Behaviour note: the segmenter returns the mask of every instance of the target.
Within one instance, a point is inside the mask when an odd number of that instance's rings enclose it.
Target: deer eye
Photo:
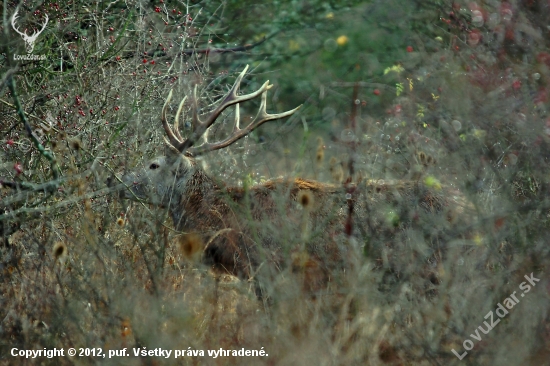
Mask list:
[[[152,170],[154,170],[160,167],[158,164],[154,163],[152,163],[149,168]]]

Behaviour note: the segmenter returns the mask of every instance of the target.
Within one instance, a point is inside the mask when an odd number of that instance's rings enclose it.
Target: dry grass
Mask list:
[[[104,181],[115,173],[131,169],[163,151],[159,115],[169,89],[181,97],[197,86],[200,106],[207,110],[231,84],[240,66],[236,56],[193,54],[178,57],[178,52],[208,43],[210,20],[196,16],[192,25],[175,16],[167,26],[157,11],[143,3],[128,1],[75,9],[50,10],[50,20],[67,12],[75,19],[60,27],[48,26],[34,49],[56,59],[62,53],[64,69],[57,63],[10,65],[0,58],[3,76],[13,72],[22,108],[47,150],[55,153],[63,181],[50,194],[23,184],[51,182],[51,166],[31,143],[14,108],[11,94],[0,95],[0,231],[0,364],[106,364],[397,365],[550,365],[550,279],[548,275],[550,211],[550,137],[546,89],[550,82],[547,31],[539,30],[540,16],[525,2],[512,2],[519,10],[512,22],[482,27],[484,40],[475,47],[467,43],[471,33],[458,22],[471,16],[460,13],[445,25],[440,39],[422,39],[401,63],[403,71],[376,77],[376,97],[369,85],[352,101],[352,91],[314,79],[315,90],[296,119],[280,125],[269,124],[224,151],[207,155],[201,163],[216,182],[241,189],[274,180],[305,178],[332,184],[345,201],[348,190],[357,189],[362,198],[353,209],[354,220],[333,234],[333,244],[343,253],[341,265],[325,270],[311,253],[319,241],[305,217],[323,207],[346,218],[346,207],[327,207],[304,191],[274,198],[281,208],[293,203],[302,220],[288,220],[285,230],[274,230],[270,223],[252,223],[283,247],[281,266],[247,280],[213,270],[201,262],[203,243],[195,232],[176,232],[166,209],[122,200],[108,191]],[[308,69],[291,70],[294,93],[288,97],[282,85],[268,102],[270,111],[285,111],[284,99],[297,104],[302,74],[317,72],[327,78],[328,42],[306,57]],[[94,356],[28,359],[11,357],[12,349],[100,348],[104,351],[129,349],[131,356],[100,359]],[[181,359],[133,356],[136,348],[205,352],[205,356],[185,356]],[[487,335],[487,315],[514,295],[519,300]],[[206,350],[266,350],[266,357],[209,357]],[[232,115],[230,111],[209,138],[225,137]],[[6,40],[7,54],[24,50],[20,37]],[[251,75],[242,91],[256,89],[267,77]],[[336,51],[346,61],[356,44],[350,32],[347,46]],[[520,287],[530,273],[539,280],[528,292]],[[357,63],[383,64],[358,50]],[[349,22],[359,28],[364,21],[359,7]],[[254,106],[240,110],[243,120],[256,112]],[[254,62],[256,53],[242,55],[243,64]],[[461,362],[452,350],[462,354],[471,343],[473,347]],[[511,41],[511,35],[526,37],[530,42]],[[121,11],[129,6],[139,17]],[[288,49],[287,38],[276,45]],[[255,296],[260,285],[265,297]],[[397,83],[404,89],[397,98]]]

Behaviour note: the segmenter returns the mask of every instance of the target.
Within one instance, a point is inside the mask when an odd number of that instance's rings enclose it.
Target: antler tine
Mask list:
[[[240,105],[238,104],[236,104],[235,113],[235,121],[234,125],[233,132],[241,130],[240,129]]]
[[[198,112],[199,108],[198,106],[197,89],[197,85],[195,85],[193,91],[193,97],[192,118],[192,127],[193,131],[197,131],[201,125],[203,125],[198,116]]]
[[[235,114],[235,122],[233,132],[229,137],[222,141],[215,143],[205,143],[197,147],[188,148],[188,153],[194,156],[200,155],[210,151],[217,150],[228,146],[239,140],[264,123],[269,121],[283,118],[294,114],[302,105],[299,106],[291,110],[277,114],[270,114],[266,113],[267,91],[273,86],[266,83],[268,85],[262,93],[261,105],[257,115],[252,122],[248,124],[245,128],[239,128],[240,120],[239,104],[237,104]]]
[[[188,96],[184,97],[180,103],[178,108],[176,114],[174,121],[174,126],[173,131],[176,137],[179,141],[180,144],[183,140],[184,140],[181,135],[179,131],[179,125],[180,115],[187,97]]]
[[[178,149],[181,144],[183,143],[181,137],[178,139],[167,122],[166,115],[169,103],[172,97],[172,90],[170,90],[169,94],[162,109],[161,118],[162,124],[168,138],[168,142],[174,147]],[[180,108],[178,108],[178,116],[179,118],[179,113],[185,99],[180,104]],[[179,137],[179,132],[177,132],[177,133]]]

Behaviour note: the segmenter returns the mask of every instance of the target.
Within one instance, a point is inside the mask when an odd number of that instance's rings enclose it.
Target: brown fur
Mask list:
[[[241,187],[219,188],[201,170],[197,170],[190,181],[178,207],[191,214],[175,220],[176,229],[183,231],[199,232],[205,244],[204,259],[207,264],[241,277],[249,277],[253,272],[253,268],[258,267],[265,259],[280,268],[284,265],[280,253],[281,245],[273,240],[261,227],[262,222],[270,224],[276,229],[284,230],[288,226],[299,227],[301,221],[308,218],[309,212],[300,212],[296,205],[296,196],[301,191],[311,191],[315,202],[322,203],[332,194],[338,191],[337,187],[303,179],[287,180],[280,179],[269,181],[261,185],[254,186],[247,190]],[[283,200],[283,208],[279,208],[277,200]],[[311,260],[306,260],[308,266],[315,266]],[[285,210],[282,216],[280,210]],[[255,238],[259,238],[259,244]]]

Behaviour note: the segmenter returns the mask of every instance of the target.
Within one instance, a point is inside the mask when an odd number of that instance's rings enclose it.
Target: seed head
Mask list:
[[[421,164],[425,167],[435,164],[435,159],[430,155],[429,155],[422,151],[418,151],[416,155]]]
[[[302,207],[306,209],[310,209],[312,206],[314,202],[314,197],[310,190],[302,190],[298,192],[297,197],[297,201]]]
[[[188,259],[191,259],[201,252],[204,246],[203,243],[202,238],[198,235],[194,233],[189,233],[187,234],[181,235],[178,239],[179,248],[183,256]]]
[[[316,163],[319,165],[323,162],[324,158],[324,151],[325,147],[323,139],[320,137],[319,136],[317,140],[318,142],[318,146],[316,152]]]
[[[73,150],[78,151],[82,148],[82,144],[79,138],[74,138],[69,141],[70,146]]]
[[[53,255],[56,261],[64,259],[66,256],[68,251],[66,246],[65,243],[61,242],[56,242],[53,247]]]
[[[121,335],[124,339],[125,338],[131,335],[132,334],[131,325],[131,324],[128,318],[126,318],[122,320],[121,325]]]
[[[342,166],[335,157],[332,157],[329,162],[329,168],[332,178],[335,183],[340,183],[343,181],[344,177],[344,172]]]

